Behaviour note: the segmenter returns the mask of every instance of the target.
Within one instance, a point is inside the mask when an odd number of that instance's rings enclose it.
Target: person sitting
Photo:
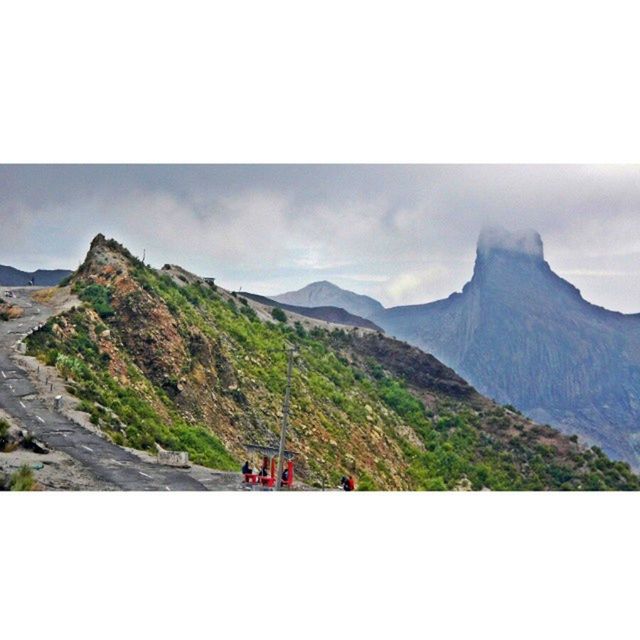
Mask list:
[[[263,466],[260,470],[259,475],[262,477],[267,477],[269,474],[267,466]]]
[[[289,472],[288,468],[284,470],[282,474],[282,479],[281,486],[285,486],[288,485],[289,476]]]
[[[250,461],[246,461],[243,466],[242,468],[242,472],[244,475],[248,475],[252,474],[253,470],[249,462]]]

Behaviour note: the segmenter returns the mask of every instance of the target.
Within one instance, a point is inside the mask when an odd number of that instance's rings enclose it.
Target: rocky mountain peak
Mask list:
[[[107,243],[107,239],[106,238],[102,233],[98,233],[93,239],[90,245],[90,249],[93,249],[101,245],[103,245]]]
[[[544,258],[543,242],[539,233],[533,230],[512,231],[501,227],[485,227],[478,238],[476,261],[472,280],[466,287],[475,285],[485,289],[502,290],[510,297],[517,291],[521,296],[526,291],[535,297],[544,293],[550,287],[575,290],[570,285],[566,286],[553,274]]]
[[[609,454],[640,468],[640,454],[638,428],[640,416],[640,325],[635,316],[626,316],[595,306],[583,299],[578,289],[555,273],[544,258],[542,240],[536,231],[512,232],[501,229],[485,229],[480,236],[474,275],[461,291],[444,300],[412,307],[397,307],[375,317],[375,321],[389,334],[405,340],[430,353],[459,373],[483,394],[514,406],[536,419],[575,433],[600,446]]]
[[[298,291],[293,291],[270,297],[279,302],[296,306],[309,307],[331,306],[340,308],[363,318],[370,318],[378,312],[383,310],[381,303],[371,297],[359,294],[343,289],[327,280],[310,283]]]
[[[142,263],[122,245],[113,239],[107,239],[101,232],[93,238],[88,252],[83,263],[78,270],[78,274],[85,277],[88,275],[96,275],[105,271],[114,271],[123,272],[128,270],[132,266]]]

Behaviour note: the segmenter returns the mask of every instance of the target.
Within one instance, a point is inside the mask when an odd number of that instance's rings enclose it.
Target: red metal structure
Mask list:
[[[247,451],[259,453],[262,457],[262,464],[258,473],[244,474],[244,482],[249,485],[256,488],[259,487],[267,489],[272,489],[275,485],[276,481],[278,448],[260,445],[246,444]],[[294,483],[294,453],[290,451],[285,451],[284,456],[286,463],[286,480],[280,479],[280,487],[285,488],[292,488]]]

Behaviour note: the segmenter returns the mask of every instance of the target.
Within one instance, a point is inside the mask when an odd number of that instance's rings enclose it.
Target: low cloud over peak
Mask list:
[[[460,288],[471,278],[478,236],[484,225],[535,229],[544,237],[546,258],[555,270],[578,273],[572,281],[590,301],[621,311],[640,312],[640,280],[619,274],[636,273],[640,258],[640,167],[485,165],[84,165],[36,166],[0,165],[0,261],[27,270],[56,267],[74,268],[84,256],[91,238],[99,231],[122,242],[138,255],[145,251],[151,264],[175,263],[197,273],[215,276],[227,286],[271,294],[298,289],[310,282],[328,280],[370,296],[388,305],[419,303],[441,298]],[[490,238],[488,246],[515,246],[520,250],[538,252],[536,238],[527,236],[513,241],[505,235]]]
[[[508,230],[503,227],[493,226],[487,226],[482,229],[478,241],[478,253],[485,254],[495,250],[499,250],[523,254],[540,259],[544,259],[544,252],[542,239],[540,235],[537,231],[531,229],[523,230]]]

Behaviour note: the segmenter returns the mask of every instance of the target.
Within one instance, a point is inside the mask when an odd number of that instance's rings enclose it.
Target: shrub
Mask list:
[[[33,491],[36,487],[36,482],[32,470],[27,465],[23,465],[19,470],[12,474],[10,481],[10,491]]]
[[[52,366],[56,365],[59,354],[55,349],[51,349],[46,351],[44,355],[44,363],[48,366]]]
[[[111,293],[109,289],[101,285],[96,284],[92,284],[82,288],[79,292],[79,298],[83,301],[91,305],[101,318],[105,319],[114,315],[114,310],[111,304]]]
[[[244,306],[241,308],[241,312],[251,320],[253,321],[258,319],[257,313],[255,311],[252,307],[248,306]]]
[[[271,314],[274,319],[279,322],[286,323],[287,321],[287,317],[285,313],[282,309],[275,307],[272,310]]]
[[[357,491],[377,491],[377,488],[372,478],[364,473],[360,477],[357,486]]]

